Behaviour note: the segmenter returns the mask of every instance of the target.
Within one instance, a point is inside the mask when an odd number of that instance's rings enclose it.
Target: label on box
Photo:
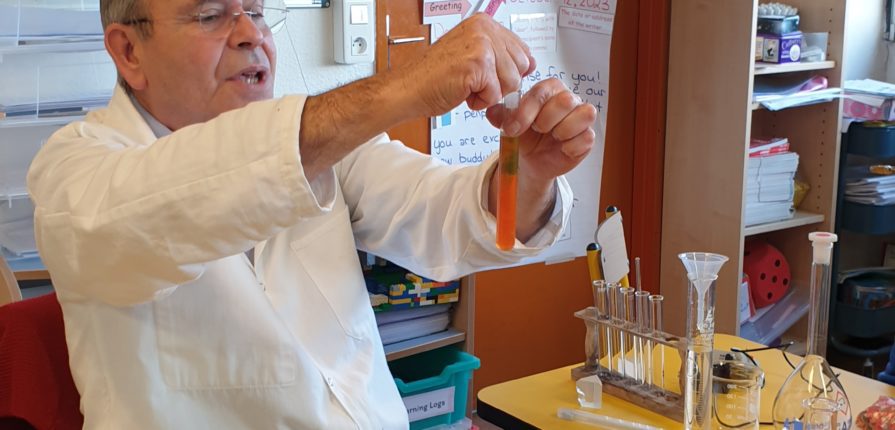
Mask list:
[[[454,410],[454,393],[455,387],[451,386],[449,387],[402,398],[407,410],[410,422],[413,422],[432,417],[452,413]]]
[[[764,47],[762,60],[766,62],[779,63],[799,62],[801,55],[801,33],[798,34],[782,36],[764,35]]]

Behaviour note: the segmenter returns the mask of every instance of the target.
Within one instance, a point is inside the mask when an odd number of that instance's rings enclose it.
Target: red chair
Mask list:
[[[66,430],[83,428],[83,419],[79,407],[79,396],[71,376],[61,308],[54,293],[0,306],[0,429]]]

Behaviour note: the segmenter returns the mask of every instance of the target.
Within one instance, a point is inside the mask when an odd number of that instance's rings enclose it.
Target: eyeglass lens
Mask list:
[[[202,29],[206,32],[215,33],[231,28],[244,12],[260,30],[269,30],[274,33],[281,29],[285,23],[287,11],[284,0],[269,0],[265,2],[255,2],[248,6],[243,6],[243,11],[235,11],[229,6],[229,2],[222,0],[209,0],[202,3],[195,16]]]

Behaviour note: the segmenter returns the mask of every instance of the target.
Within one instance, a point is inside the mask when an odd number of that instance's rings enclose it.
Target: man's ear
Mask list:
[[[120,76],[129,84],[131,88],[138,91],[144,89],[147,83],[142,64],[143,59],[139,36],[136,30],[133,26],[128,26],[118,23],[113,23],[108,25],[105,31],[105,44],[107,51],[115,63],[117,69]]]

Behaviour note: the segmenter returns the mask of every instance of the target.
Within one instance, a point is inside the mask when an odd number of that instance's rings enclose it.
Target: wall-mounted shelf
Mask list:
[[[26,44],[4,44],[0,43],[0,62],[3,55],[32,54],[58,52],[79,52],[100,51],[105,50],[105,44],[101,37],[96,40],[92,40],[72,42],[24,43]]]
[[[16,118],[16,117],[0,119],[0,128],[27,127],[50,125],[64,125],[84,118],[84,115],[71,115],[69,116],[37,117],[29,116],[30,117]]]
[[[806,62],[778,64],[755,62],[754,75],[763,75],[785,73],[806,71],[832,69],[836,67],[836,61],[822,61],[820,62]]]
[[[819,214],[803,211],[796,211],[794,217],[787,220],[755,225],[744,228],[744,236],[749,236],[776,231],[812,224],[823,222],[825,218],[823,214]]]

